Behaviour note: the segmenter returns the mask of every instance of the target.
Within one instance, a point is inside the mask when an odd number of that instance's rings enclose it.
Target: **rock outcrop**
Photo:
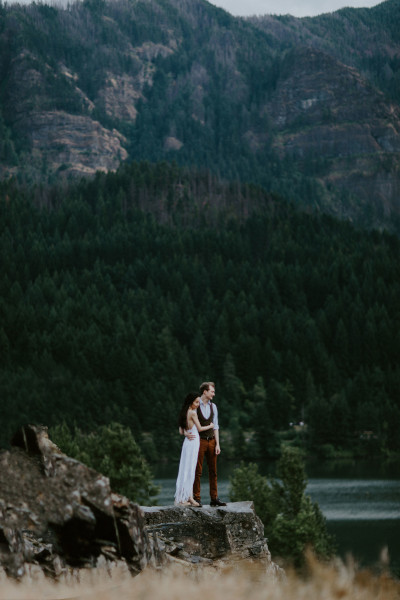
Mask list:
[[[88,116],[71,115],[63,111],[49,111],[29,114],[24,121],[24,126],[30,133],[33,151],[47,156],[47,165],[51,170],[76,175],[91,175],[98,171],[106,172],[116,170],[122,161],[126,159],[128,155],[122,144],[127,140],[115,129],[110,131]]]
[[[20,578],[34,565],[41,568],[45,575],[57,577],[82,567],[95,567],[99,564],[124,564],[132,574],[139,573],[147,564],[161,564],[162,556],[157,547],[157,540],[148,536],[140,507],[126,498],[111,491],[108,478],[65,455],[48,439],[46,427],[26,426],[19,430],[12,440],[12,449],[0,453],[0,564],[10,576]]]
[[[199,508],[175,506],[153,507],[142,507],[149,534],[156,534],[160,545],[168,557],[173,557],[193,564],[220,564],[225,561],[234,562],[244,560],[256,564],[272,575],[276,575],[280,572],[279,568],[272,560],[264,534],[264,526],[255,513],[253,502],[229,502],[226,507],[215,507],[205,506]]]
[[[56,579],[76,573],[82,569],[104,566],[108,568],[122,567],[134,576],[148,566],[159,568],[172,561],[191,568],[195,565],[216,567],[244,561],[273,576],[282,572],[273,562],[264,535],[264,528],[251,502],[230,503],[225,507],[214,508],[209,506],[198,508],[176,506],[152,507],[141,507],[121,495],[112,492],[108,478],[63,453],[47,436],[47,427],[28,425],[21,428],[14,436],[11,449],[0,452],[0,567],[11,577],[18,579],[38,568],[45,575]]]

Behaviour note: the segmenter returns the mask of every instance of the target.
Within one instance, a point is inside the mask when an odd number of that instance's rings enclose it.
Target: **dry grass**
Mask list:
[[[304,579],[293,573],[287,573],[285,578],[277,581],[253,567],[233,566],[220,570],[214,569],[184,568],[180,565],[174,565],[160,572],[149,569],[133,579],[125,572],[115,570],[111,577],[103,570],[91,571],[81,575],[80,581],[71,579],[55,584],[33,573],[21,583],[11,582],[3,577],[0,583],[0,600],[73,600],[255,600],[400,600],[400,582],[390,577],[387,573],[377,574],[366,571],[359,571],[350,563],[346,565],[338,561],[324,566],[310,557],[309,562],[310,575]]]

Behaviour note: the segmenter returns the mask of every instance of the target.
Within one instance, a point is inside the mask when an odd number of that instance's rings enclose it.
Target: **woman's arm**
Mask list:
[[[209,423],[211,424],[207,426],[201,426],[197,415],[196,411],[193,411],[192,419],[197,428],[199,432],[204,431],[211,429],[213,429],[214,425],[213,423]]]

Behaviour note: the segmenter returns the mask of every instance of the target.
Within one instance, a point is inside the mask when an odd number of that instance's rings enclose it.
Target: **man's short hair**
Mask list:
[[[200,395],[202,395],[204,391],[207,391],[211,388],[209,387],[214,387],[215,390],[215,386],[214,382],[208,381],[210,382],[204,382],[200,385],[199,392],[200,390]]]

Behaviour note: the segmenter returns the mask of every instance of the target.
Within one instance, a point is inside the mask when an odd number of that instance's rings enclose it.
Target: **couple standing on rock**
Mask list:
[[[218,498],[217,483],[217,457],[220,453],[218,415],[217,407],[212,401],[215,394],[215,384],[211,382],[205,382],[201,384],[199,394],[191,393],[186,396],[179,417],[179,432],[186,436],[182,448],[178,476],[176,484],[175,503],[176,505],[201,507],[200,486],[204,457],[207,461],[209,474],[210,498],[211,496],[210,506],[227,506]]]

